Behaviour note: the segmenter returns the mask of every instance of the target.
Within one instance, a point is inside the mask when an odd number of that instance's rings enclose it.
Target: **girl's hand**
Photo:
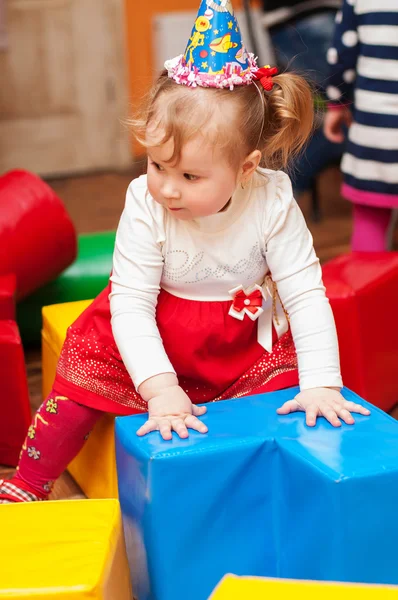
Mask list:
[[[335,427],[341,427],[341,419],[347,424],[354,424],[354,419],[350,413],[353,412],[365,415],[369,415],[370,411],[361,405],[344,399],[340,392],[335,388],[312,388],[301,392],[292,400],[285,402],[277,411],[278,414],[288,414],[293,412],[302,411],[306,413],[306,424],[309,426],[314,426],[318,416],[323,416]]]
[[[160,390],[157,394],[148,401],[148,419],[145,424],[138,429],[137,435],[142,436],[152,431],[159,430],[160,434],[164,440],[172,440],[172,431],[176,432],[180,438],[188,438],[188,428],[195,430],[201,433],[207,433],[208,429],[206,425],[200,421],[197,417],[206,413],[207,408],[193,405],[187,395],[179,385],[174,385]]]
[[[346,107],[340,107],[342,108],[330,109],[325,115],[323,128],[325,137],[332,143],[341,143],[344,141],[345,137],[343,126],[349,127],[352,122],[352,115],[350,110]]]

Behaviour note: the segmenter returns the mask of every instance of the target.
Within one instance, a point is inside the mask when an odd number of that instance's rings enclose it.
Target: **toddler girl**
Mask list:
[[[393,209],[398,207],[398,3],[394,0],[382,0],[378,3],[367,0],[344,0],[342,11],[337,13],[334,44],[328,51],[328,59],[331,66],[327,90],[330,102],[324,125],[325,136],[332,142],[341,143],[344,138],[343,126],[349,126],[347,147],[341,165],[344,177],[342,195],[353,203],[353,226],[352,251],[383,251],[387,249],[387,232],[391,219]],[[353,111],[350,110],[349,103],[353,93]]]
[[[205,434],[208,427],[198,418],[206,412],[204,403],[280,389],[300,384],[301,392],[277,411],[281,414],[305,410],[307,425],[314,425],[319,414],[336,426],[354,422],[350,412],[369,413],[361,406],[344,400],[339,391],[342,385],[334,320],[323,286],[320,267],[303,217],[293,197],[289,178],[283,172],[272,170],[283,166],[303,146],[312,128],[312,97],[306,81],[292,74],[276,75],[276,69],[258,69],[252,56],[244,50],[230,4],[211,2],[211,8],[203,1],[185,55],[169,62],[153,88],[142,120],[132,123],[148,152],[148,173],[130,184],[118,229],[110,284],[68,330],[58,366],[53,390],[36,415],[22,450],[18,471],[11,480],[0,483],[1,502],[46,500],[53,484],[79,450],[99,417],[106,411],[120,416],[148,411],[148,419],[137,433],[142,436],[157,429],[165,440],[171,440],[173,431],[185,439],[189,428]]]

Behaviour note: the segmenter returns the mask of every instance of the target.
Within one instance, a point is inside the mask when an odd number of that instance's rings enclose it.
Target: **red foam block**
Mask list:
[[[323,278],[327,293],[334,313],[339,341],[341,366],[344,384],[365,399],[386,411],[390,410],[398,401],[398,252],[369,253],[359,252],[341,256],[323,265]]]
[[[0,325],[0,463],[16,467],[21,447],[25,438],[31,419],[30,405],[23,349],[17,325],[13,320],[1,320]]]
[[[0,320],[8,319],[15,320],[15,304],[16,282],[16,278],[15,274],[9,274],[7,275],[0,275]]]
[[[17,281],[17,300],[29,294],[57,276],[74,261],[77,251],[77,239],[74,226],[62,202],[48,185],[34,174],[20,170],[14,170],[0,177],[0,274],[15,273]]]

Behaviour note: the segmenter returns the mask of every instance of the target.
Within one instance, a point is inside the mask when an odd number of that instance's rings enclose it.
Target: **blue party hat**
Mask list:
[[[247,52],[242,41],[240,30],[233,9],[231,0],[201,0],[201,4],[184,54],[165,62],[165,66],[170,77],[174,79],[177,83],[191,86],[216,87],[222,88],[227,87],[232,88],[236,85],[250,84],[258,68],[253,54]]]

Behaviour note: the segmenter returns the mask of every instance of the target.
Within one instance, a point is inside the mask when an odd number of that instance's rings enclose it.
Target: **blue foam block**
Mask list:
[[[231,572],[236,574],[305,579],[384,583],[398,583],[397,553],[398,535],[398,422],[373,406],[371,417],[356,416],[356,424],[335,429],[321,418],[313,428],[306,427],[303,412],[280,417],[274,412],[283,402],[294,397],[298,388],[273,393],[209,404],[207,414],[203,419],[209,427],[208,435],[192,433],[188,440],[162,441],[157,432],[140,439],[134,433],[145,420],[145,414],[116,419],[116,445],[120,500],[124,518],[127,547],[135,591],[140,600],[205,600],[225,573]],[[344,397],[363,404],[367,404],[349,390],[344,390]]]

